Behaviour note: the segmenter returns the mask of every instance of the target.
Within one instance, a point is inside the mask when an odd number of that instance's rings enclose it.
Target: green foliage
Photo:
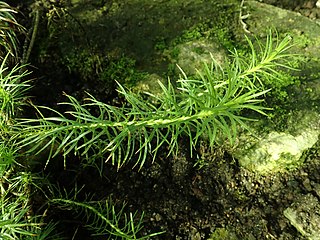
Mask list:
[[[92,53],[85,50],[74,49],[73,51],[68,51],[70,52],[62,61],[62,62],[68,69],[70,73],[78,74],[81,79],[88,80],[92,79],[93,76],[98,77],[102,70],[102,66],[104,63],[102,57],[97,54]]]
[[[181,70],[182,76],[176,86],[169,81],[167,85],[159,83],[163,93],[159,97],[147,92],[148,98],[136,94],[124,88],[122,84],[130,84],[134,80],[144,76],[134,70],[135,61],[123,57],[119,61],[111,62],[106,69],[102,57],[86,52],[78,52],[65,62],[71,71],[78,71],[83,79],[90,79],[94,74],[101,80],[110,79],[120,82],[118,91],[126,101],[125,105],[116,107],[101,102],[90,95],[84,104],[73,97],[67,95],[68,102],[63,103],[69,111],[62,113],[46,107],[36,107],[39,119],[17,119],[17,114],[26,100],[26,91],[30,88],[29,81],[24,80],[27,75],[20,66],[9,68],[6,63],[8,56],[4,57],[0,69],[0,133],[1,137],[0,148],[0,207],[0,239],[61,239],[54,234],[55,224],[46,224],[43,217],[34,213],[32,207],[33,192],[40,192],[48,201],[48,210],[52,205],[70,209],[80,216],[86,226],[94,235],[106,237],[110,239],[147,239],[161,233],[142,236],[143,213],[125,213],[125,204],[119,207],[109,199],[101,201],[80,201],[76,198],[69,198],[70,192],[64,196],[58,193],[49,197],[42,188],[44,178],[37,179],[28,166],[29,156],[48,151],[48,162],[54,157],[62,155],[66,158],[71,154],[80,155],[85,164],[97,165],[97,159],[109,160],[119,168],[129,161],[135,161],[135,165],[142,167],[149,155],[155,160],[160,149],[167,147],[167,155],[176,154],[179,150],[179,138],[187,136],[191,153],[201,138],[208,140],[211,146],[215,145],[218,139],[225,137],[233,144],[240,127],[248,128],[246,121],[254,120],[249,117],[244,117],[243,113],[249,111],[265,114],[268,109],[262,105],[263,97],[269,90],[265,88],[267,82],[279,77],[278,68],[288,68],[288,55],[284,53],[289,47],[289,37],[275,44],[271,36],[265,45],[259,43],[259,54],[255,51],[252,43],[247,40],[252,51],[249,59],[243,58],[235,51],[231,63],[223,68],[212,59],[212,63],[203,67],[196,76],[190,78]],[[16,54],[18,43],[8,39],[15,37],[13,29],[0,26],[0,32],[7,30],[10,37],[3,38],[6,45],[2,44],[10,55]],[[197,31],[184,35],[184,39],[198,38]],[[54,20],[59,12],[52,12],[51,24]],[[45,116],[44,111],[51,111],[50,117]],[[6,20],[4,25],[12,23]],[[13,17],[7,14],[6,19]],[[12,10],[5,12],[12,14]],[[152,98],[150,102],[145,100]]]
[[[64,198],[59,199],[52,199],[50,203],[57,204],[61,207],[64,207],[73,211],[75,214],[84,216],[84,222],[87,223],[86,227],[93,232],[93,236],[101,236],[108,237],[105,239],[126,239],[130,240],[137,239],[149,239],[154,236],[161,234],[162,233],[157,233],[139,237],[139,233],[142,229],[143,218],[143,214],[139,217],[137,216],[137,212],[128,214],[124,213],[125,204],[122,205],[119,210],[116,210],[116,204],[112,202],[111,198],[104,201],[79,202]]]
[[[181,36],[175,39],[171,42],[171,46],[174,47],[182,43],[193,41],[199,39],[217,39],[220,44],[227,49],[231,49],[235,47],[231,39],[230,29],[226,28],[225,26],[217,27],[216,24],[213,24],[209,21],[205,21],[194,26],[188,30],[184,31]],[[174,54],[174,52],[172,57],[173,57],[177,54]]]
[[[16,66],[10,69],[7,65],[10,57],[17,60],[18,44],[16,36],[16,31],[24,28],[16,22],[13,14],[17,12],[1,0],[0,5],[0,46],[4,47],[0,51],[0,58],[1,62],[0,69],[0,193],[0,239],[10,240],[31,239],[47,239],[52,229],[52,225],[48,225],[46,230],[42,232],[46,227],[37,217],[31,214],[32,210],[29,203],[30,192],[29,188],[33,178],[29,172],[18,170],[21,166],[16,163],[17,149],[7,141],[11,133],[11,127],[14,123],[14,118],[27,97],[23,96],[30,86],[23,78],[28,74],[21,69],[25,66]]]
[[[213,28],[211,23],[209,21],[205,21],[207,22],[200,23],[185,31],[181,34],[181,36],[173,40],[172,45],[174,46],[184,42],[187,42],[199,39],[204,39],[213,38],[213,37],[217,38],[222,41],[220,42],[223,44],[229,41],[227,37],[226,38],[227,33],[221,28],[219,29]]]
[[[155,41],[154,49],[157,51],[162,51],[166,49],[167,48],[167,44],[166,43],[165,38],[161,37],[157,37]]]
[[[21,27],[16,22],[11,14],[16,12],[11,7],[0,1],[0,45],[5,49],[0,49],[1,53],[0,77],[0,239],[9,240],[39,240],[62,239],[61,236],[56,234],[56,223],[46,222],[39,209],[35,214],[33,207],[34,193],[41,194],[39,197],[49,198],[43,188],[43,183],[46,182],[46,187],[53,188],[44,178],[40,178],[30,171],[29,160],[23,149],[18,149],[16,143],[10,139],[16,129],[15,125],[18,114],[27,100],[26,93],[30,89],[29,80],[24,80],[28,74],[25,70],[25,65],[19,66],[9,67],[8,60],[10,56],[16,57],[17,51],[17,42],[14,28]],[[82,203],[60,198],[54,198],[50,203],[60,204],[60,206],[79,207],[83,207],[87,221],[94,214],[102,220],[100,221],[96,219],[92,224],[87,223],[94,233],[108,235],[110,239],[114,236],[118,236],[122,239],[137,239],[136,235],[142,228],[142,217],[136,218],[136,213],[127,215],[121,210],[116,212],[111,200],[103,205],[93,203]],[[87,60],[85,56],[86,61],[86,71],[92,70],[94,64],[99,64],[99,59],[93,58]],[[25,57],[22,62],[27,61],[28,57]],[[32,50],[29,46],[28,53]],[[49,21],[55,21],[52,17]],[[47,207],[44,203],[43,208]],[[124,226],[120,225],[124,222]]]
[[[25,103],[26,99],[25,93],[30,89],[29,81],[24,80],[25,76],[29,74],[26,71],[22,72],[21,71],[25,66],[16,66],[9,69],[6,65],[8,54],[2,61],[0,68],[0,135],[7,131],[7,127],[10,123],[10,121],[14,118],[21,107]]]
[[[272,125],[273,129],[275,127],[279,130],[284,130],[283,127],[286,128],[284,123],[287,122],[286,115],[287,107],[292,104],[292,100],[290,100],[290,86],[299,86],[301,77],[297,69],[300,69],[303,62],[303,58],[301,54],[292,54],[292,49],[285,49],[289,50],[283,60],[282,64],[285,64],[285,66],[279,65],[278,66],[275,72],[272,73],[271,77],[265,79],[263,84],[265,88],[273,89],[266,96],[266,106],[269,106],[273,108],[273,112],[268,115],[269,119],[273,122]],[[258,39],[255,43],[255,47],[261,49],[264,47]],[[270,39],[270,35],[267,35],[267,41],[272,43],[272,39]],[[294,40],[293,48],[299,43]],[[244,57],[249,57],[247,53],[244,53]]]
[[[117,81],[126,86],[131,87],[135,85],[138,81],[145,77],[145,74],[136,70],[136,62],[134,59],[124,56],[118,59],[110,60],[101,56],[97,54],[92,53],[85,50],[80,50],[78,49],[69,53],[62,61],[63,65],[67,67],[70,73],[76,74],[82,79],[88,81],[88,80],[97,79],[104,83],[113,83]]]
[[[10,6],[3,2],[0,2],[0,46],[4,47],[0,51],[0,58],[1,62],[0,67],[0,239],[9,240],[53,240],[63,239],[61,236],[56,234],[56,223],[47,222],[38,209],[35,214],[32,204],[34,193],[41,194],[47,197],[42,185],[45,178],[40,178],[30,171],[29,160],[22,149],[17,148],[17,145],[9,140],[15,129],[16,119],[27,99],[26,94],[30,87],[29,80],[24,80],[29,73],[25,69],[26,65],[9,67],[8,59],[12,56],[16,58],[17,52],[17,41],[15,33],[16,28],[22,28],[15,20],[12,14],[16,12]],[[85,216],[89,219],[94,214],[99,217],[102,221],[95,219],[90,226],[96,234],[102,234],[109,239],[114,239],[113,236],[118,236],[122,239],[137,239],[136,235],[142,228],[142,216],[136,219],[136,213],[127,215],[121,210],[116,212],[113,203],[109,201],[102,205],[94,203],[82,203],[73,201],[66,199],[61,199],[54,198],[49,203],[59,203],[64,206],[69,205],[85,209]],[[87,63],[89,69],[95,61],[95,58],[92,61]],[[52,188],[47,183],[45,187]],[[92,205],[97,206],[95,209]],[[27,57],[22,62],[26,61]],[[148,238],[154,235],[149,235]]]
[[[6,3],[2,1],[0,1],[0,60],[2,60],[7,54],[7,52],[11,56],[15,58],[18,56],[18,42],[16,34],[16,32],[23,32],[24,28],[17,22],[14,16],[15,13],[18,13],[13,8]]]
[[[11,167],[14,162],[15,156],[16,155],[15,151],[12,146],[7,146],[6,142],[0,141],[0,178],[4,177],[5,176],[7,172]]]
[[[179,138],[183,136],[188,136],[191,153],[201,137],[207,138],[211,146],[215,144],[218,136],[226,136],[232,144],[237,136],[237,127],[248,128],[245,122],[252,119],[241,116],[242,110],[250,110],[265,115],[266,108],[261,105],[262,98],[269,90],[261,90],[265,83],[279,77],[278,67],[291,68],[287,65],[289,54],[284,53],[290,46],[290,38],[287,37],[280,42],[276,39],[275,44],[270,35],[264,47],[260,42],[260,53],[256,53],[251,41],[247,38],[251,51],[250,59],[242,59],[235,50],[233,54],[233,60],[224,69],[213,60],[211,66],[205,65],[203,70],[198,72],[196,78],[190,79],[182,72],[183,77],[177,83],[176,90],[169,80],[167,87],[159,82],[163,92],[162,96],[156,96],[146,93],[156,101],[146,102],[142,97],[127,90],[119,84],[119,93],[127,100],[127,106],[117,107],[100,102],[90,95],[86,103],[81,104],[71,96],[67,96],[69,101],[61,104],[67,105],[70,110],[63,114],[50,109],[57,116],[51,117],[42,116],[41,109],[49,109],[45,107],[37,108],[41,118],[21,120],[16,126],[19,140],[18,147],[22,148],[29,147],[28,153],[37,154],[48,148],[49,152],[48,160],[60,154],[66,157],[70,153],[79,154],[90,163],[94,163],[96,158],[106,158],[119,167],[134,158],[136,165],[143,166],[149,153],[156,159],[158,150],[164,145],[168,146],[168,155],[177,153]],[[89,109],[96,109],[97,114],[92,114]]]
[[[260,54],[261,55],[257,56],[253,43],[246,37],[250,47],[251,51],[250,56],[245,56],[251,59],[243,64],[250,69],[246,74],[255,74],[256,71],[261,76],[255,76],[256,80],[259,81],[261,86],[267,85],[268,86],[276,84],[276,80],[283,81],[283,75],[279,68],[285,69],[296,70],[291,67],[291,61],[295,54],[285,53],[293,46],[290,45],[291,37],[287,36],[280,42],[277,37],[275,41],[272,37],[271,32],[266,39],[266,43],[262,44],[257,38],[256,44]],[[263,77],[263,79],[260,78]]]
[[[31,186],[35,183],[31,173],[22,171],[15,172],[12,162],[13,153],[10,154],[10,159],[1,159],[2,161],[0,167],[4,170],[1,175],[0,187],[1,191],[0,200],[0,239],[13,240],[36,239],[60,239],[57,235],[52,235],[52,238],[50,236],[54,228],[54,224],[50,224],[46,225],[42,220],[40,216],[34,216],[32,213],[32,209],[29,202],[30,196],[30,192]],[[7,154],[2,154],[3,149],[0,149],[1,158],[6,158]]]

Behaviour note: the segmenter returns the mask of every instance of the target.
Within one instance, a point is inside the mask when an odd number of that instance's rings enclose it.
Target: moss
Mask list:
[[[167,71],[171,72],[169,64],[178,54],[178,50],[174,48],[178,43],[205,38],[216,38],[225,46],[230,45],[232,37],[232,29],[237,25],[229,22],[237,13],[238,2],[233,0],[223,3],[217,0],[206,2],[202,0],[192,1],[171,1],[155,4],[148,1],[130,1],[126,3],[119,1],[110,2],[102,0],[96,1],[85,1],[71,0],[66,8],[67,10],[62,18],[56,17],[50,26],[49,33],[40,40],[43,45],[39,51],[40,59],[52,66],[57,66],[56,62],[61,62],[68,70],[86,81],[92,78],[98,78],[103,81],[115,75],[112,71],[118,72],[121,68],[126,72],[125,76],[118,76],[114,79],[126,82],[131,78],[141,77],[131,73],[133,68],[128,63],[127,66],[132,69],[124,70],[119,61],[123,56],[129,56],[139,62],[139,69],[160,75],[164,75]],[[169,50],[173,52],[169,59],[164,52]],[[112,52],[117,54],[109,58]],[[46,28],[43,24],[41,32]],[[46,31],[40,34],[47,34]]]
[[[112,83],[116,81],[128,87],[134,86],[135,84],[146,76],[146,73],[140,72],[136,69],[136,60],[128,57],[124,56],[110,60],[106,57],[102,57],[100,54],[96,54],[88,51],[90,49],[75,49],[63,58],[62,63],[69,71],[69,73],[79,76],[79,78],[85,81],[97,80],[102,82],[106,84]]]
[[[114,60],[109,63],[108,66],[103,69],[99,75],[99,80],[104,82],[107,81],[107,82],[112,81],[116,81],[127,87],[131,87],[135,86],[137,82],[143,80],[147,75],[147,73],[138,71],[136,68],[136,60],[133,59],[125,56],[122,57]]]
[[[231,48],[231,50],[234,46],[234,42],[232,40],[232,34],[229,29],[225,25],[221,23],[217,26],[213,23],[212,22],[207,20],[207,21],[199,23],[187,30],[183,31],[183,33],[178,37],[173,40],[170,45],[175,46],[179,44],[191,41],[202,39],[208,39],[213,38],[218,40],[221,44],[223,46],[226,48]]]
[[[62,63],[69,71],[69,72],[77,75],[82,79],[86,81],[87,81],[99,75],[99,74],[102,70],[102,65],[105,64],[103,58],[98,54],[91,53],[88,49],[84,48],[86,49],[74,49],[69,52],[63,59],[62,57]]]
[[[236,240],[238,239],[236,235],[232,232],[231,231],[226,229],[227,228],[216,228],[214,232],[213,232],[208,240]]]
[[[177,60],[181,52],[181,48],[180,46],[186,43],[197,41],[199,42],[203,40],[208,43],[212,41],[214,43],[219,43],[219,48],[226,49],[233,49],[235,45],[232,39],[232,34],[228,28],[221,23],[220,22],[219,27],[215,25],[208,20],[203,22],[202,22],[195,25],[189,29],[182,32],[182,34],[171,41],[163,51],[163,55],[167,60],[169,62],[167,70],[166,75],[174,79],[180,72],[176,67]],[[204,48],[196,46],[192,48],[192,52],[201,55],[208,53]],[[160,45],[163,50],[164,46]]]
[[[157,37],[155,41],[156,42],[154,46],[154,49],[157,51],[162,51],[166,49],[167,48],[167,44],[164,37]]]
[[[290,87],[294,85],[299,86],[301,83],[300,79],[298,76],[294,76],[291,74],[287,72],[281,72],[280,70],[281,73],[278,78],[273,78],[272,81],[268,82],[265,83],[265,87],[270,89],[273,90],[268,93],[267,98],[268,106],[272,107],[279,106],[286,107],[286,105],[290,102],[289,100],[291,96],[290,91]]]

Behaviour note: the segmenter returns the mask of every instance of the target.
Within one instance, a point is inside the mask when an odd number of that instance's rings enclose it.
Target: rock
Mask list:
[[[312,9],[314,6],[314,1],[308,1],[304,3],[303,6],[305,8]]]
[[[312,195],[313,194],[308,194],[308,195],[300,197],[288,208],[284,212],[285,217],[289,220],[292,225],[305,237],[310,240],[320,240],[320,204],[317,198]]]
[[[266,4],[255,1],[246,1],[247,7],[250,14],[248,18],[246,18],[245,22],[249,31],[260,38],[266,35],[268,29],[275,29],[277,32],[282,33],[290,34],[293,38],[296,45],[292,50],[294,52],[303,54],[307,56],[319,58],[320,54],[320,50],[319,46],[320,40],[320,25],[314,21],[306,17],[302,16],[298,13],[278,8],[271,5]]]
[[[222,48],[221,45],[212,41],[204,40],[197,40],[189,42],[183,43],[175,47],[179,52],[178,56],[177,63],[182,70],[188,75],[194,75],[198,69],[199,70],[202,68],[204,63],[210,65],[212,62],[212,57],[218,64],[222,65],[227,57],[225,52]]]
[[[282,172],[299,167],[303,163],[303,159],[301,157],[304,151],[312,147],[317,141],[320,134],[320,115],[311,111],[298,111],[290,118],[288,118],[289,127],[287,132],[279,132],[273,131],[263,134],[262,132],[255,134],[259,137],[254,137],[251,135],[246,133],[239,137],[239,144],[233,155],[238,159],[241,166],[258,173],[264,175],[277,172]]]
[[[162,90],[160,85],[159,82],[160,82],[165,85],[166,85],[166,81],[161,77],[157,74],[153,73],[155,74],[149,74],[142,80],[137,82],[135,86],[133,87],[133,91],[137,93],[141,93],[146,92],[154,94],[156,96],[162,94]]]

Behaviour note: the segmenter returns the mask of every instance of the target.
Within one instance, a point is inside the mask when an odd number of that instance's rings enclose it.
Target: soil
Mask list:
[[[166,232],[153,239],[173,239],[180,240],[215,239],[276,239],[281,240],[304,239],[285,217],[283,211],[291,205],[297,196],[310,193],[320,199],[314,188],[320,181],[320,154],[316,146],[305,153],[305,164],[301,168],[291,172],[261,177],[240,167],[235,159],[222,148],[209,149],[205,142],[197,149],[197,153],[192,158],[182,139],[179,155],[175,157],[166,157],[167,148],[163,148],[159,157],[154,163],[147,162],[141,170],[128,165],[118,170],[107,163],[101,178],[99,172],[93,168],[80,169],[77,165],[78,159],[69,159],[69,169],[65,170],[60,166],[55,166],[55,171],[44,171],[52,182],[57,181],[60,186],[71,189],[76,184],[80,186],[84,185],[83,194],[94,194],[94,199],[103,199],[111,195],[113,200],[117,202],[127,201],[126,210],[144,212],[144,233],[162,231]],[[92,237],[84,228],[80,218],[76,217],[66,210],[50,209],[47,214],[53,219],[59,219],[58,229],[62,231],[68,239],[104,239],[100,237]],[[316,1],[266,1],[264,2],[298,12],[313,19],[320,18],[320,8],[316,8]],[[87,88],[92,89],[94,84],[84,87],[72,77],[68,82],[68,90],[77,94]],[[61,99],[55,97],[49,100],[44,93],[38,93],[40,98],[37,103],[52,106]],[[61,92],[63,88],[59,89],[53,87],[52,83],[48,86],[38,80],[39,85],[35,87],[35,94],[43,89]],[[208,164],[199,169],[193,166],[197,160],[195,156],[207,160]],[[70,74],[60,70],[58,77]],[[108,96],[113,97],[115,93],[111,91]],[[102,95],[100,90],[96,88],[96,93]],[[225,233],[226,237],[222,237],[221,231]]]

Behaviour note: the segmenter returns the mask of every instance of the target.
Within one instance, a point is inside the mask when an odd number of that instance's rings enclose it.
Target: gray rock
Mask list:
[[[284,212],[285,217],[289,220],[292,225],[305,237],[310,240],[320,240],[320,205],[318,199],[309,193],[308,195],[300,197],[288,208]]]
[[[287,132],[280,132],[272,131],[268,133],[258,132],[255,137],[247,133],[243,133],[239,138],[239,144],[234,152],[234,155],[238,160],[241,166],[258,173],[264,175],[276,172],[282,172],[299,167],[304,162],[302,156],[304,151],[310,148],[318,141],[318,137],[320,134],[320,116],[318,113],[310,111],[298,111],[293,114],[292,118],[288,118],[288,122],[295,127],[289,127]]]
[[[319,59],[320,53],[319,43],[320,41],[320,26],[317,22],[305,17],[298,13],[278,8],[271,5],[266,4],[255,1],[245,1],[247,7],[245,13],[249,14],[247,18],[243,20],[247,25],[247,29],[253,34],[260,38],[266,35],[270,28],[275,30],[280,33],[285,33],[291,35],[296,45],[292,51],[296,53],[300,53],[309,56],[313,56]]]

